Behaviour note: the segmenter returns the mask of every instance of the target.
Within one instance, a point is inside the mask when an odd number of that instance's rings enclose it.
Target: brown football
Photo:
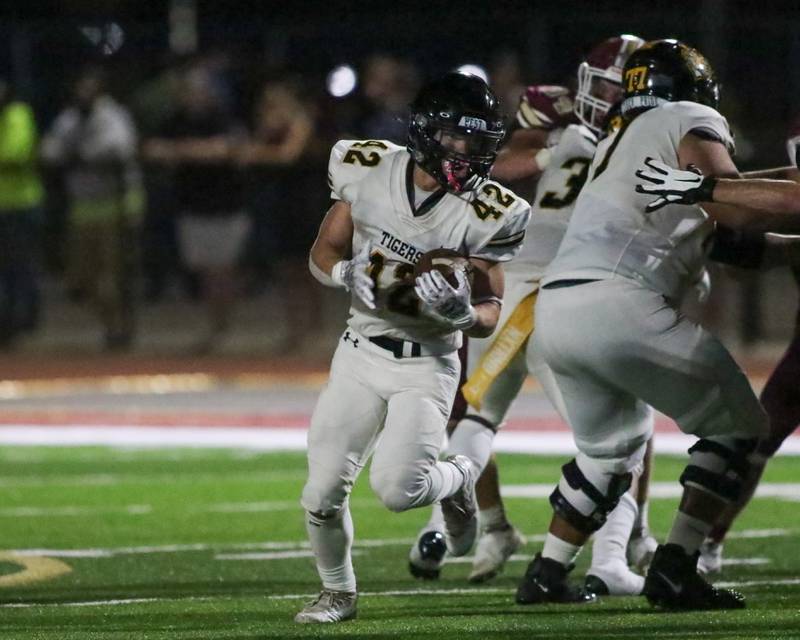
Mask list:
[[[473,271],[472,266],[467,257],[455,250],[446,248],[439,248],[427,252],[423,254],[415,265],[414,274],[415,277],[432,270],[437,270],[442,274],[451,286],[456,287],[458,284],[454,274],[456,269],[464,269],[466,273],[468,281],[472,284],[473,276]]]

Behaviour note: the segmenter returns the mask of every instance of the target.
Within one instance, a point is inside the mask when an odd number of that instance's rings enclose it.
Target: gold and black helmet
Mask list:
[[[694,48],[674,39],[666,39],[648,42],[630,55],[624,67],[622,80],[623,90],[622,113],[627,116],[634,112],[655,107],[665,102],[688,101],[699,103],[717,109],[719,101],[719,85],[714,72],[706,58]]]

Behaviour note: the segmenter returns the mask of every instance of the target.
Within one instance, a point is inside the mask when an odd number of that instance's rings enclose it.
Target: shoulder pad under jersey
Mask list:
[[[405,150],[404,148],[387,140],[340,140],[333,147],[331,151],[328,168],[328,181],[332,198],[350,202],[353,194],[348,194],[348,187],[357,183],[367,175],[369,170],[379,165],[385,156],[392,153]]]

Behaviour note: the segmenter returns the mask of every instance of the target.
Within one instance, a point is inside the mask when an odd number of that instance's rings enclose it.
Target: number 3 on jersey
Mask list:
[[[542,208],[560,209],[573,203],[583,187],[587,179],[591,160],[590,158],[573,158],[566,161],[561,167],[561,169],[568,171],[569,175],[565,184],[567,191],[561,195],[555,191],[546,191],[538,204]]]

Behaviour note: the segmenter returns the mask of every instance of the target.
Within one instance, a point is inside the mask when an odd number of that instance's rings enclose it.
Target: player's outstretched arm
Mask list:
[[[682,204],[703,203],[703,207],[714,220],[728,228],[758,232],[797,233],[800,229],[800,186],[790,181],[770,180],[741,180],[725,146],[721,143],[690,134],[681,141],[678,156],[682,167],[690,167],[691,171],[680,170],[653,159],[647,159],[646,164],[635,173],[640,182],[636,187],[637,192],[659,196],[648,205],[647,210],[652,211],[670,203]]]
[[[336,201],[324,218],[309,256],[309,270],[316,279],[326,286],[341,287],[353,291],[360,300],[370,309],[375,309],[373,282],[367,271],[369,264],[370,243],[365,243],[357,255],[351,259],[347,259],[351,252],[354,228],[351,213],[350,204],[343,201]]]
[[[697,170],[687,171],[673,168],[649,157],[643,166],[635,174],[641,181],[636,187],[637,192],[659,196],[647,206],[647,211],[653,211],[667,204],[674,203],[680,204],[713,203],[746,208],[737,215],[714,216],[712,211],[719,208],[707,207],[718,222],[725,223],[735,219],[738,223],[730,226],[734,228],[754,228],[766,227],[772,231],[797,232],[800,228],[800,184],[793,181],[758,179],[728,179],[705,176]]]
[[[550,144],[548,140],[552,140],[552,131],[535,127],[534,129],[517,129],[512,135],[506,146],[499,152],[491,172],[493,178],[502,181],[512,181],[535,177],[541,174],[549,164],[550,158]]]

